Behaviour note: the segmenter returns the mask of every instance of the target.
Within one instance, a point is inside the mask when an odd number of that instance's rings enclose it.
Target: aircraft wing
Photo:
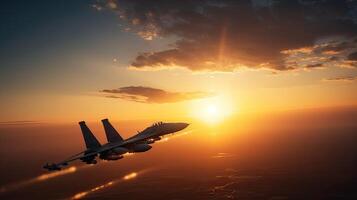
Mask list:
[[[65,165],[69,163],[70,162],[75,161],[75,160],[89,157],[94,156],[98,153],[97,152],[87,153],[89,154],[84,154],[84,150],[83,152],[81,152],[77,154],[72,156],[65,160],[58,163],[56,164],[59,165]]]
[[[88,154],[87,154],[82,158],[86,157],[89,157],[103,152],[111,150],[118,147],[124,147],[128,145],[132,145],[133,144],[142,142],[147,140],[151,138],[153,136],[140,135],[139,136],[128,139],[122,142],[116,143],[115,143],[108,145],[103,146],[96,151],[92,153]],[[79,159],[78,157],[77,159]]]
[[[103,152],[108,151],[115,148],[120,147],[125,147],[125,146],[145,141],[151,138],[153,136],[141,135],[136,136],[138,137],[134,137],[119,143],[115,143],[111,145],[103,146],[99,148],[95,151],[90,153],[85,154],[84,155],[85,151],[79,153],[72,156],[67,159],[57,163],[50,164],[46,164],[44,167],[45,169],[52,170],[60,170],[62,166],[64,166],[68,164],[68,163],[76,160],[94,156]]]
[[[42,167],[50,171],[57,170],[61,170],[62,165],[63,166],[66,166],[68,163],[76,160],[93,156],[97,155],[97,152],[87,153],[89,154],[85,154],[84,155],[85,151],[83,151],[68,158],[62,161],[57,163],[47,164]]]

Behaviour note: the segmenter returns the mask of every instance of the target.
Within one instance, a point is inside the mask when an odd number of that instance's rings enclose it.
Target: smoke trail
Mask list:
[[[72,167],[65,169],[64,170],[50,173],[43,174],[36,177],[30,179],[17,182],[3,186],[0,189],[0,193],[8,192],[11,191],[24,187],[29,186],[29,185],[44,181],[68,174],[70,174],[75,172],[79,169],[77,167],[73,166]]]
[[[116,181],[112,181],[108,182],[104,184],[98,186],[89,190],[78,193],[74,195],[71,199],[80,199],[86,196],[90,193],[97,192],[95,191],[103,190],[105,188],[112,186],[115,182]]]
[[[138,172],[134,172],[127,174],[121,178],[115,179],[103,184],[95,187],[91,189],[77,193],[68,199],[73,199],[71,200],[77,199],[81,199],[87,196],[92,193],[111,187],[121,182],[130,181],[128,180],[134,179],[139,175],[141,175],[153,169],[145,169],[147,170],[142,170]]]

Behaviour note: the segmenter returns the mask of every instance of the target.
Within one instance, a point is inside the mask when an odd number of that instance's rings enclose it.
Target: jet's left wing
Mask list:
[[[61,167],[64,166],[68,165],[68,163],[79,159],[89,158],[90,157],[95,156],[98,154],[95,152],[85,154],[85,151],[83,151],[68,158],[62,161],[57,163],[54,163],[50,164],[48,163],[42,167],[50,171],[57,170],[61,170]]]
[[[89,158],[95,156],[96,156],[101,153],[104,152],[111,150],[118,147],[124,147],[128,145],[132,145],[133,144],[142,142],[147,140],[151,138],[151,136],[141,135],[132,138],[119,143],[114,143],[110,145],[100,147],[97,150],[90,153],[85,153],[85,151],[79,153],[72,156],[67,159],[57,163],[49,164],[47,164],[43,167],[46,169],[51,170],[49,171],[56,170],[61,170],[61,167],[64,166],[68,165],[68,163],[76,160],[81,159]]]

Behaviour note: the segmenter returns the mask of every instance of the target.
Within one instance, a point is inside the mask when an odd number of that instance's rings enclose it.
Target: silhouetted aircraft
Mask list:
[[[162,122],[156,123],[133,136],[125,140],[121,136],[109,122],[108,119],[103,119],[102,121],[105,131],[106,136],[108,143],[101,145],[91,131],[86,125],[84,121],[79,122],[80,127],[83,135],[86,147],[86,150],[70,157],[70,158],[58,163],[47,164],[42,167],[50,171],[55,170],[61,170],[61,167],[68,165],[68,163],[79,159],[87,164],[97,164],[96,156],[103,160],[117,160],[123,158],[123,154],[127,153],[131,153],[144,152],[149,150],[153,147],[149,145],[161,139],[161,137],[165,135],[170,134],[177,132],[186,128],[190,124],[184,123],[164,123]]]

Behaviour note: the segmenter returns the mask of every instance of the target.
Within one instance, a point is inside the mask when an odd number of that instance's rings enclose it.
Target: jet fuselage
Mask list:
[[[106,148],[106,146],[117,145],[121,143],[125,143],[125,142],[139,138],[143,138],[145,140],[140,142],[131,144],[126,147],[127,148],[122,147],[118,147],[101,153],[100,154],[99,158],[105,160],[117,160],[123,158],[122,154],[129,153],[136,153],[145,152],[153,148],[148,144],[151,144],[158,140],[160,140],[162,136],[180,131],[187,127],[190,124],[184,123],[165,123],[159,122],[149,127],[135,135],[123,141],[114,142],[110,142],[102,146],[101,148]]]
[[[129,138],[124,140],[111,124],[109,123],[108,119],[103,119],[102,121],[107,139],[108,143],[101,145],[89,128],[86,125],[84,121],[79,122],[85,143],[86,147],[86,150],[71,157],[63,161],[58,163],[48,164],[44,165],[44,168],[50,170],[60,170],[62,166],[68,165],[68,163],[78,159],[88,164],[96,164],[97,162],[96,158],[98,155],[100,159],[105,160],[117,160],[123,158],[123,154],[128,153],[132,153],[145,152],[151,149],[152,147],[150,144],[154,143],[159,140],[165,135],[174,133],[180,131],[190,125],[186,123],[164,123],[160,122],[153,125],[140,132],[133,136]]]

